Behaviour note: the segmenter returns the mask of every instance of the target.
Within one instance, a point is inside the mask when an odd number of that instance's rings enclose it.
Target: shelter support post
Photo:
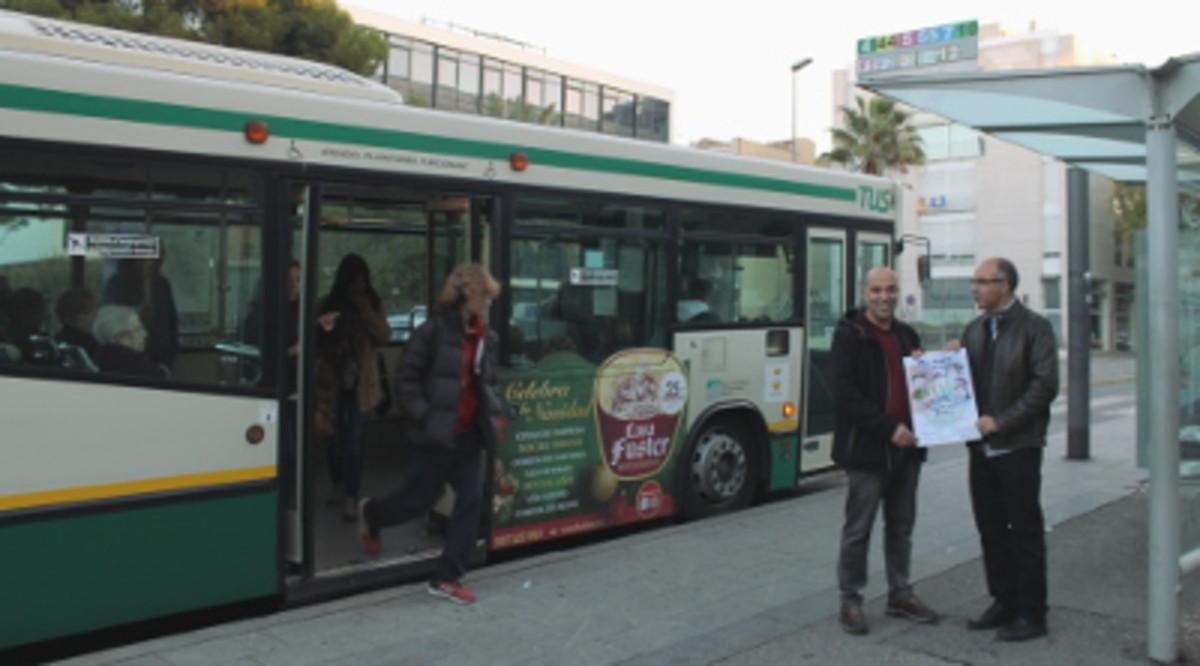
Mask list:
[[[1091,340],[1090,309],[1089,205],[1088,174],[1082,168],[1070,167],[1067,173],[1068,225],[1068,286],[1068,417],[1067,458],[1073,460],[1087,460],[1090,456],[1090,344]]]
[[[1153,323],[1139,347],[1139,354],[1148,354],[1150,371],[1149,404],[1138,404],[1149,413],[1149,460],[1150,466],[1147,635],[1149,658],[1161,662],[1175,662],[1179,645],[1179,605],[1177,591],[1180,578],[1180,553],[1179,396],[1177,226],[1178,213],[1175,134],[1172,120],[1169,116],[1156,115],[1151,118],[1147,128],[1147,168],[1149,319]]]

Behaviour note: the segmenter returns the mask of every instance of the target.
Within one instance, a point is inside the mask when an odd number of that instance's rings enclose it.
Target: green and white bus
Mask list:
[[[486,516],[478,554],[644,521],[736,510],[768,492],[794,489],[806,474],[830,468],[832,411],[828,356],[835,319],[854,299],[866,268],[891,262],[896,192],[889,180],[452,113],[407,108],[394,90],[324,65],[0,12],[0,554],[0,650],[38,650],[64,638],[104,638],[117,628],[202,618],[213,609],[259,611],[421,576],[440,549],[437,515],[454,501],[447,496],[428,520],[385,531],[381,558],[361,554],[354,526],[332,507],[326,447],[314,424],[314,309],[344,254],[364,256],[394,331],[380,363],[393,369],[412,329],[427,317],[435,290],[452,265],[483,261],[505,286],[490,319],[501,338],[503,395],[510,411],[499,447],[489,458]],[[103,367],[66,331],[113,301],[114,283],[131,269],[154,286],[139,315],[161,353],[144,375],[122,365]],[[369,419],[364,495],[389,491],[401,477],[407,457],[398,405]],[[290,301],[289,270],[300,266],[298,301]]]

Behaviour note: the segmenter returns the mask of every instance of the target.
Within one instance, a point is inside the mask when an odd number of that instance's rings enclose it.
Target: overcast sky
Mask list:
[[[1200,11],[1178,2],[1142,0],[1119,9],[1089,3],[1012,0],[987,2],[934,0],[901,2],[745,0],[715,3],[675,0],[609,0],[605,2],[574,2],[558,0],[344,0],[410,20],[433,19],[500,34],[542,47],[552,57],[650,83],[675,91],[673,143],[685,144],[703,137],[726,139],[740,137],[761,141],[787,139],[791,132],[791,64],[808,56],[814,62],[796,75],[798,135],[816,139],[819,148],[826,147],[831,117],[831,71],[853,65],[856,39],[972,19],[1026,30],[1033,20],[1041,28],[1076,34],[1090,50],[1114,54],[1123,62],[1158,65],[1171,56],[1200,51],[1195,22]]]

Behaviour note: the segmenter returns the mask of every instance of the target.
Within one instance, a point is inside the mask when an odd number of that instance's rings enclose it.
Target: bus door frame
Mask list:
[[[831,455],[833,434],[831,429],[827,432],[810,432],[809,404],[811,399],[813,381],[812,344],[815,334],[812,324],[813,299],[808,296],[813,286],[810,273],[814,240],[821,239],[841,241],[842,308],[830,308],[837,318],[846,308],[853,277],[850,264],[851,234],[844,228],[809,226],[804,235],[804,302],[803,318],[805,329],[804,386],[801,408],[801,429],[800,474],[815,468],[821,468],[831,463],[827,460],[820,460],[813,464],[806,460],[824,448]]]

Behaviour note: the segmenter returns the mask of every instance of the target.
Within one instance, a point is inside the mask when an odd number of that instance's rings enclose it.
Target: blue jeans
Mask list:
[[[437,502],[447,482],[455,492],[454,506],[448,522],[444,549],[437,561],[432,580],[438,582],[458,581],[464,574],[477,537],[482,503],[483,468],[482,463],[484,444],[478,428],[455,437],[455,449],[445,451],[414,447],[411,452],[403,483],[399,490],[387,496],[370,501],[364,509],[370,533],[376,537],[382,528],[402,523],[424,515]]]
[[[365,436],[366,416],[359,410],[355,391],[341,392],[337,398],[335,436],[328,449],[331,478],[335,486],[342,485],[346,496],[356,498],[359,494],[365,454]]]

